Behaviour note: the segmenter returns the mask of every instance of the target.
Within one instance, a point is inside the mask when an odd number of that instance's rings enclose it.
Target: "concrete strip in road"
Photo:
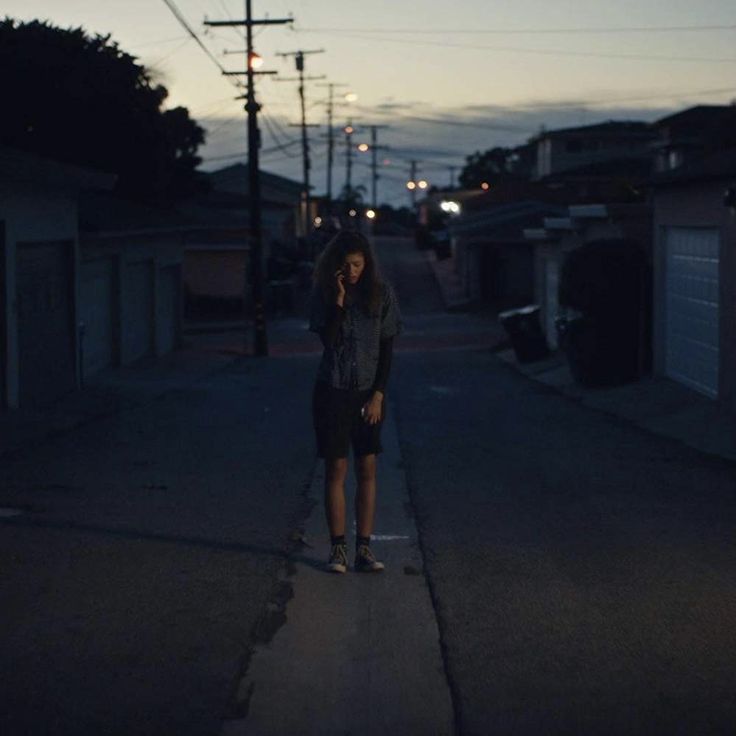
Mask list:
[[[422,565],[415,524],[407,511],[409,500],[394,421],[389,413],[383,431],[384,453],[380,456],[374,550],[387,566],[382,574],[355,574],[351,566],[345,576],[323,571],[329,551],[329,540],[323,510],[323,471],[316,474],[310,493],[318,501],[306,525],[306,538],[311,546],[295,558],[294,596],[286,608],[287,621],[268,644],[256,650],[239,689],[241,697],[252,691],[246,718],[224,722],[221,736],[318,736],[354,736],[403,733],[442,736],[454,734],[453,709],[440,649],[439,633]],[[347,489],[348,519],[353,507],[354,487],[352,480]],[[350,563],[355,541],[349,536]]]

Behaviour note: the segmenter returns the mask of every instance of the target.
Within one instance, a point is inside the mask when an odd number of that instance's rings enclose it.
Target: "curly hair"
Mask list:
[[[359,302],[372,315],[379,314],[382,302],[383,284],[376,258],[369,240],[363,235],[355,231],[341,230],[326,245],[316,262],[313,279],[316,287],[321,293],[326,302],[334,299],[336,293],[335,272],[342,267],[348,255],[359,253],[364,257],[365,265],[356,289]]]

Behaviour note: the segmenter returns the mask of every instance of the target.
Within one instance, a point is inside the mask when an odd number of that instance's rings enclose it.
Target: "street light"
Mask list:
[[[358,145],[358,150],[362,152],[367,152],[370,148],[370,146],[366,143],[362,143]]]
[[[357,213],[358,212],[354,209],[350,209],[349,212],[349,216],[352,217],[356,217]]]
[[[372,209],[368,209],[365,214],[367,218],[371,220],[375,219],[376,215],[376,212]]]
[[[415,181],[409,180],[411,181],[407,181],[406,186],[407,189],[412,191],[416,189],[417,185]]]
[[[353,92],[349,92],[345,94],[344,99],[348,102],[354,102],[358,100],[358,95]]]
[[[428,186],[428,182],[425,180],[420,180],[417,184],[417,186],[421,189],[426,189]]]
[[[351,125],[347,125],[344,129],[344,131],[347,135],[351,135],[354,133],[354,129]]]
[[[455,201],[442,201],[440,204],[440,208],[445,212],[453,214],[459,214],[461,210],[459,203]]]
[[[251,69],[258,69],[263,66],[264,60],[259,54],[254,51],[250,53],[249,60],[249,65]]]
[[[486,191],[490,188],[490,184],[489,183],[484,181],[484,182],[481,183],[481,188],[485,191]]]

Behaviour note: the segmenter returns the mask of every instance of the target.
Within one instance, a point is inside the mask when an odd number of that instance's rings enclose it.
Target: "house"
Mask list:
[[[709,152],[736,146],[736,106],[700,105],[683,110],[658,120],[653,126],[657,136],[652,145],[655,157],[654,172],[661,173],[674,170],[689,162],[700,158]]]
[[[82,192],[91,189],[111,189],[115,180],[113,176],[53,161],[13,149],[0,147],[0,408],[30,407],[52,401],[79,386],[81,371],[79,322],[81,318],[82,282],[78,220],[78,200]]]
[[[525,229],[541,226],[545,218],[563,215],[565,211],[560,205],[536,200],[521,200],[513,202],[495,203],[481,210],[472,210],[450,222],[448,228],[451,239],[451,248],[455,271],[463,284],[467,300],[472,303],[484,302],[501,310],[530,303],[534,297],[534,248],[524,236]]]
[[[731,407],[736,408],[736,234],[736,146],[696,158],[692,157],[673,170],[665,171],[656,176],[653,183],[654,280],[654,372],[686,385]]]
[[[647,258],[651,262],[651,206],[643,203],[600,203],[569,206],[562,217],[545,217],[542,227],[524,229],[524,236],[534,247],[534,302],[540,305],[540,317],[544,333],[550,347],[556,348],[558,344],[556,320],[560,313],[558,294],[561,270],[567,253],[587,243],[599,240],[616,240],[639,243]],[[643,337],[648,346],[650,337],[648,332]],[[648,349],[644,346],[643,356],[648,353]]]
[[[260,175],[261,199],[262,207],[261,222],[264,246],[268,247],[274,243],[292,244],[296,237],[306,235],[300,230],[303,220],[302,203],[303,183],[261,170]],[[243,164],[233,165],[207,173],[212,192],[232,194],[240,197],[240,205],[247,217],[249,187],[248,166]]]
[[[251,228],[248,201],[248,170],[246,165],[236,164],[208,174],[209,190],[186,201],[180,207],[183,214],[196,225],[187,237],[185,248],[184,267],[185,311],[188,318],[196,319],[240,317],[244,312],[248,295],[248,262],[251,249]],[[261,170],[262,219],[262,256],[266,275],[268,265],[273,259],[295,251],[301,212],[302,184]]]
[[[635,121],[609,121],[593,125],[541,132],[533,141],[536,145],[536,166],[533,179],[539,180],[591,167],[599,167],[603,164],[618,162],[620,166],[635,166],[638,161],[648,169],[652,154],[650,146],[655,137],[655,133],[647,123]],[[599,172],[607,176],[609,173],[604,166]]]

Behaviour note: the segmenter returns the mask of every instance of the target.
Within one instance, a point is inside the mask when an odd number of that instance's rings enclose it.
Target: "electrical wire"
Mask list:
[[[606,58],[611,59],[677,62],[736,63],[736,57],[693,57],[638,54],[620,54],[616,53],[575,51],[558,49],[536,49],[507,46],[495,46],[472,44],[461,44],[449,42],[433,41],[425,41],[413,39],[402,39],[365,35],[361,33],[343,32],[344,37],[353,39],[374,41],[379,40],[383,42],[435,47],[454,48],[470,50],[499,51],[526,54],[549,56],[562,56],[590,58]]]
[[[217,59],[202,41],[194,30],[190,26],[173,0],[162,0],[172,13],[176,19],[189,35],[198,45],[208,57],[217,67],[224,75],[226,71]]]
[[[486,29],[448,29],[386,28],[304,27],[295,26],[294,31],[308,33],[358,32],[368,34],[399,34],[422,35],[440,35],[445,36],[453,34],[464,35],[543,35],[566,34],[608,34],[633,33],[721,32],[736,30],[736,24],[728,24],[715,25],[671,26],[599,27],[557,28],[536,28],[518,29],[508,28]]]

